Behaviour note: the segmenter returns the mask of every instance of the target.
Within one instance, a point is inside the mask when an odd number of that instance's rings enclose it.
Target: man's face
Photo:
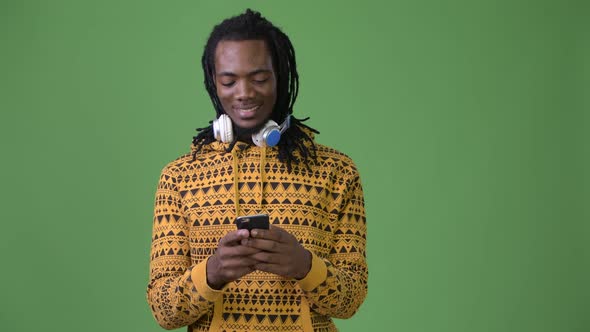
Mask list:
[[[260,40],[246,40],[242,41],[220,41],[217,46],[215,54],[215,82],[218,97],[225,112],[231,119],[233,123],[239,127],[246,129],[254,128],[266,122],[270,117],[276,101],[276,76],[273,68],[271,56],[264,41]]]

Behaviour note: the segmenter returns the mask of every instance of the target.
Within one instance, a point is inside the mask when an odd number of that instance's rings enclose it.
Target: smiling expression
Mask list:
[[[234,125],[246,129],[255,128],[266,122],[271,116],[276,100],[276,77],[271,56],[264,40],[249,40],[237,41],[225,40],[218,43],[215,54],[215,82],[217,94],[225,113],[231,118]]]

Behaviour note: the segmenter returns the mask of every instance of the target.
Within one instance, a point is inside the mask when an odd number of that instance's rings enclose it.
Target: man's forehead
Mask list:
[[[218,43],[215,54],[215,65],[218,72],[256,71],[265,70],[272,70],[272,61],[266,45],[265,41],[261,40],[245,40],[241,41],[223,40]]]

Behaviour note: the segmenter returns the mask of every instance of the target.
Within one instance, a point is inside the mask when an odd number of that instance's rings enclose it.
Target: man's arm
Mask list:
[[[147,289],[147,299],[153,314],[158,323],[166,329],[173,329],[191,324],[204,314],[213,309],[215,300],[221,296],[221,291],[215,290],[207,285],[206,274],[207,259],[191,266],[189,233],[190,225],[185,219],[175,176],[169,167],[165,167],[161,174],[156,193],[150,262],[150,279]]]
[[[366,246],[366,224],[363,193],[360,179],[355,169],[354,177],[347,183],[347,187],[338,217],[338,227],[334,230],[333,245],[327,258],[323,259],[312,252],[312,260],[311,269],[308,273],[299,283],[305,293],[312,310],[321,314],[337,318],[349,318],[356,312],[365,299],[367,292],[368,273],[365,250]]]

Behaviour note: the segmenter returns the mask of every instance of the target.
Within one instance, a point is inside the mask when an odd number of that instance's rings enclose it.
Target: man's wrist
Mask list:
[[[216,263],[215,256],[210,256],[208,260],[207,259],[206,272],[206,281],[207,283],[212,289],[219,290],[224,286],[223,282],[219,281],[216,277],[214,272],[217,270],[216,267]]]
[[[312,260],[312,256],[311,252],[304,248],[301,249],[303,249],[305,254],[304,255],[305,258],[299,273],[295,277],[295,279],[300,280],[304,278],[305,278],[311,269]]]

